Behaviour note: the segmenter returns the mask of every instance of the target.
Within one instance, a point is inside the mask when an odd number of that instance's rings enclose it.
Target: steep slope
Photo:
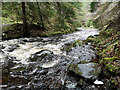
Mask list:
[[[104,76],[107,76],[107,78],[105,78],[107,87],[108,86],[115,87],[120,87],[120,2],[108,2],[110,3],[106,2],[108,3],[99,3],[95,12],[95,17],[94,15],[95,19],[94,18],[95,25],[96,27],[100,27],[100,34],[97,38],[96,36],[95,39],[94,45],[97,47],[95,48],[98,53],[99,59],[99,63],[103,66],[103,70]]]

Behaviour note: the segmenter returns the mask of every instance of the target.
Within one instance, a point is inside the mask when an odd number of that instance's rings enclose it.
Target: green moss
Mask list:
[[[69,64],[67,68],[68,71],[71,71],[78,75],[82,75],[82,71],[81,73],[78,66],[78,64]]]
[[[113,77],[113,75],[116,79],[117,75],[120,75],[120,43],[119,45],[120,39],[120,34],[118,22],[119,22],[118,18],[112,18],[113,16],[113,14],[117,14],[114,12],[117,12],[119,9],[119,5],[116,5],[112,10],[111,14],[108,17],[110,18],[108,19],[105,17],[106,18],[106,21],[105,20],[105,19],[101,19],[103,18],[100,16],[95,20],[96,24],[100,27],[101,25],[100,34],[99,36],[95,38],[94,44],[96,49],[95,49],[97,52],[99,56],[99,63],[102,64],[102,65],[105,70],[105,71],[109,71],[107,72],[102,72],[107,74],[105,75],[107,76],[111,75],[110,77],[114,78]],[[118,85],[119,84],[115,82],[115,78],[113,81],[111,78],[108,84],[110,87]],[[100,13],[106,10],[107,10],[108,7],[110,3],[107,5],[108,4],[104,4],[100,11],[101,11]],[[103,22],[101,21],[105,21],[106,22],[104,22],[102,23]],[[110,20],[111,17],[112,19]],[[104,12],[103,14],[105,14]]]
[[[88,37],[87,42],[93,42],[94,40],[94,38],[89,38]]]
[[[48,32],[45,33],[41,32],[40,31],[39,36],[46,36],[46,37],[59,35],[66,34],[76,31],[74,30],[69,30],[71,29],[63,30],[63,29],[59,31],[55,30],[51,30],[53,31],[46,33]]]
[[[72,43],[68,43],[64,45],[65,46],[60,49],[63,51],[70,52],[72,49],[74,47],[83,45],[83,42],[78,39],[78,40]]]
[[[93,42],[92,43],[94,42],[96,37],[90,36],[85,40],[83,40],[83,43],[86,44],[89,42]]]
[[[63,51],[70,52],[71,51],[73,46],[72,45],[71,43],[68,43],[64,45],[65,46],[60,49]]]
[[[118,57],[108,57],[110,58],[105,58],[100,61],[101,64],[104,64],[106,69],[111,72],[115,74],[116,74],[120,73],[120,67],[116,65],[119,63],[117,63],[118,59]]]
[[[48,34],[48,36],[52,36],[62,34],[64,32],[59,31],[55,31],[55,32]]]
[[[7,24],[11,24],[15,22],[15,21],[9,18],[2,17],[2,23]]]
[[[113,88],[116,88],[120,86],[118,81],[117,81],[115,77],[111,77],[108,81],[106,85]]]
[[[77,64],[84,64],[88,63],[88,61],[81,61]]]
[[[106,69],[107,69],[111,72],[117,74],[119,74],[120,72],[120,67],[116,67],[118,66],[111,64],[113,63],[109,63],[106,65]]]
[[[79,83],[79,85],[85,86],[86,84],[85,80],[82,78],[80,78]]]
[[[77,43],[80,47],[82,45],[82,41],[80,41],[79,39],[71,44],[73,45],[71,46],[76,47]]]
[[[105,61],[110,61],[110,62],[115,60],[119,58],[117,57],[111,57],[107,58],[104,58]]]

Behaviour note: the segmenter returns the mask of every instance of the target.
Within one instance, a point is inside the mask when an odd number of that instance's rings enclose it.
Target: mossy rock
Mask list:
[[[94,38],[89,38],[85,41],[89,42],[93,42],[94,40]]]
[[[72,43],[67,43],[60,49],[63,51],[70,52],[71,51],[73,47],[81,46],[83,44],[81,40],[78,39],[78,40]]]
[[[71,51],[73,46],[72,45],[71,43],[68,43],[64,45],[61,49],[63,51],[70,52]]]
[[[83,44],[81,40],[80,42],[79,38],[78,40],[72,43],[72,46],[75,47],[78,45],[81,46]]]
[[[86,81],[82,78],[80,78],[79,83],[79,85],[84,86],[86,85]]]
[[[83,40],[83,41],[84,44],[88,44],[89,42],[93,42],[91,43],[95,42],[96,37],[92,36],[90,36],[85,40]]]
[[[81,75],[83,73],[80,71],[79,70],[78,64],[69,64],[67,68],[67,70],[73,72],[78,75]]]
[[[83,61],[85,60],[81,61],[77,64],[87,64],[89,62],[87,61]]]
[[[90,36],[87,38],[94,38],[94,36]]]
[[[99,65],[98,67],[98,64],[94,63],[89,63],[85,64],[70,64],[67,69],[69,71],[73,72],[77,75],[78,75],[87,79],[96,79],[99,75],[101,73],[101,69]]]

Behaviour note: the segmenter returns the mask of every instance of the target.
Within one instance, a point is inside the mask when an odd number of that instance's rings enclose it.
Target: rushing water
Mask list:
[[[79,39],[80,40],[86,40],[88,36],[99,34],[99,31],[96,29],[82,29],[80,30],[70,34],[58,36],[50,37],[44,37],[24,38],[16,39],[1,41],[0,43],[1,47],[0,58],[1,65],[3,66],[3,86],[2,84],[3,89],[7,89],[11,90],[15,89],[26,90],[30,90],[38,89],[36,90],[61,89],[69,89],[82,90],[82,85],[81,88],[78,84],[78,78],[69,74],[68,75],[67,69],[66,71],[68,65],[72,62],[72,63],[76,63],[82,61],[90,61],[95,59],[96,58],[96,54],[95,53],[90,45],[83,45],[74,47],[68,52],[60,50],[66,45],[74,42]],[[88,85],[86,88],[89,90],[93,89],[95,90],[99,90],[95,87],[94,83],[93,85]],[[101,81],[97,81],[95,82],[99,82]]]

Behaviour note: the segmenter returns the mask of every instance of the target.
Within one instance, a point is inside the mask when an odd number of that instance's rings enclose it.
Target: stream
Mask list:
[[[80,28],[75,32],[70,34],[47,37],[40,37],[24,38],[16,39],[1,41],[0,44],[1,49],[0,52],[0,64],[2,67],[2,85],[0,85],[0,88],[1,86],[3,90],[104,90],[106,89],[102,89],[103,85],[103,81],[98,80],[99,75],[93,74],[92,75],[88,73],[95,70],[96,69],[90,67],[95,65],[89,61],[91,61],[96,59],[96,54],[93,50],[93,48],[90,44],[86,45],[80,45],[76,44],[76,46],[71,48],[70,50],[66,50],[69,48],[68,46],[77,40],[86,40],[88,36],[93,36],[99,34],[99,31],[96,29],[88,29]],[[82,74],[76,74],[76,68],[73,67],[73,71],[70,67],[70,70],[67,70],[69,65],[72,65],[70,64],[77,65],[77,63],[80,70],[81,70]],[[88,62],[87,64],[81,63],[78,62]],[[94,79],[90,79],[94,77]]]

